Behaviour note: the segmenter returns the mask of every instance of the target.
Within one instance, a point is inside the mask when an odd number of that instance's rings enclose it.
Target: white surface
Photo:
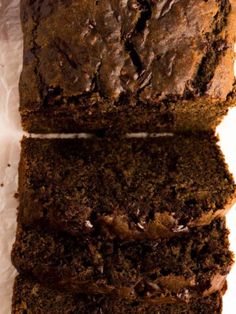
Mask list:
[[[12,287],[15,275],[15,271],[10,260],[10,253],[15,234],[17,200],[13,197],[17,190],[17,171],[20,147],[19,140],[21,136],[20,121],[18,110],[18,80],[21,69],[22,57],[22,37],[19,18],[19,0],[0,0],[0,184],[5,184],[0,189],[0,314],[11,314],[11,305]],[[10,167],[7,166],[9,163]]]
[[[18,97],[18,83],[22,65],[22,37],[19,16],[19,0],[0,0],[0,183],[5,184],[0,189],[0,314],[11,314],[11,308],[12,286],[16,272],[11,264],[10,257],[11,246],[14,240],[16,224],[16,216],[17,200],[13,196],[17,191],[17,170],[20,150],[20,146],[19,142],[23,133],[20,126],[20,119],[18,109],[19,100]],[[236,108],[231,110],[230,114],[224,121],[218,130],[220,134],[221,146],[235,178],[236,178]],[[224,298],[224,314],[236,314],[236,268],[235,266],[229,277],[229,288]],[[227,217],[228,225],[231,229],[231,243],[235,253],[236,251],[236,211],[234,208]]]

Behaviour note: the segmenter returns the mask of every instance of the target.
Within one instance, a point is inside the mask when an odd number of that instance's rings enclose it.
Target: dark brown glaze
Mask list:
[[[235,15],[228,0],[187,0],[173,1],[123,0],[106,0],[92,1],[82,0],[65,1],[39,0],[35,1],[23,0],[21,6],[22,25],[24,34],[24,65],[20,85],[22,123],[25,129],[32,132],[69,132],[107,130],[138,131],[149,129],[153,131],[193,129],[213,130],[231,103],[225,102],[232,90],[234,81],[233,66],[234,53],[233,48]],[[189,123],[181,122],[181,112],[188,112]],[[199,126],[195,122],[203,118]],[[208,106],[212,106],[211,113]]]
[[[29,274],[41,282],[53,287],[78,293],[105,294],[117,295],[123,298],[133,300],[140,299],[150,303],[168,303],[168,299],[174,301],[180,299],[187,301],[197,297],[207,296],[223,288],[225,280],[233,262],[232,255],[229,249],[228,234],[224,220],[217,220],[208,226],[194,229],[190,232],[174,238],[144,241],[131,241],[123,242],[115,240],[106,242],[101,236],[95,234],[77,239],[70,236],[51,232],[44,228],[23,228],[19,225],[12,253],[12,262],[21,274]]]
[[[225,214],[235,202],[235,187],[233,179],[229,172],[223,156],[217,144],[217,138],[206,135],[184,136],[136,139],[132,138],[120,139],[101,139],[97,138],[64,140],[29,139],[25,138],[22,143],[22,151],[19,172],[19,195],[20,201],[18,221],[25,225],[39,224],[48,225],[53,228],[63,230],[73,235],[87,234],[94,231],[105,234],[109,238],[118,237],[124,239],[133,239],[171,237],[188,231],[195,226],[207,225],[214,219]]]

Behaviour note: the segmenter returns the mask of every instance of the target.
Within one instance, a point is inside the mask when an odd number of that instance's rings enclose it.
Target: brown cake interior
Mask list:
[[[206,296],[222,288],[225,283],[225,277],[229,272],[232,261],[232,256],[229,250],[228,235],[224,220],[218,220],[208,226],[194,229],[190,232],[174,238],[151,241],[140,241],[136,242],[107,241],[95,234],[89,237],[75,238],[65,235],[61,235],[37,228],[23,229],[19,226],[12,254],[12,262],[20,273],[30,274],[40,281],[61,289],[77,292],[97,294],[102,293],[119,295],[128,299],[146,299],[150,302],[159,302],[164,299],[168,304],[168,298],[175,300],[181,298],[185,301],[198,296]]]
[[[118,314],[124,314],[128,313],[133,314],[141,313],[146,314],[207,314],[205,313],[217,314],[221,313],[222,307],[222,291],[211,295],[210,297],[200,298],[193,300],[189,303],[180,302],[173,304],[148,305],[142,302],[131,302],[115,298],[103,296],[96,296],[74,295],[57,291],[41,285],[23,276],[17,276],[14,289],[12,314],[94,314],[107,314],[111,313]]]
[[[191,227],[209,224],[214,218],[224,215],[234,202],[235,198],[235,184],[217,144],[217,138],[202,134],[197,137],[191,136],[182,136],[140,139],[100,139],[96,138],[67,140],[23,139],[22,146],[19,186],[20,204],[18,221],[26,225],[37,224],[48,225],[52,228],[66,231],[73,235],[86,234],[97,230],[104,233],[109,237],[117,236],[121,238],[132,239],[167,237],[173,236],[186,231]]]

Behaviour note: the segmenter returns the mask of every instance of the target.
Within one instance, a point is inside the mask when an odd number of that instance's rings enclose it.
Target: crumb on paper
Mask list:
[[[19,197],[19,193],[17,191],[14,195],[14,198],[18,199]]]

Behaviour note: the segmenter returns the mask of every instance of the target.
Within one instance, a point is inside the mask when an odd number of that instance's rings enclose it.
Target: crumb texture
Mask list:
[[[222,298],[220,292],[205,298],[199,298],[187,304],[181,302],[174,304],[149,305],[139,302],[131,302],[110,297],[96,296],[73,295],[56,291],[41,285],[23,276],[18,276],[15,283],[14,290],[12,314],[78,314],[95,314],[99,313],[106,314],[112,313],[117,314],[124,314],[128,313],[133,314],[141,313],[146,314],[206,314],[206,313],[217,314],[221,313],[222,307]]]
[[[232,256],[229,250],[228,235],[224,220],[219,220],[206,227],[193,229],[191,233],[175,238],[156,241],[127,242],[115,241],[106,241],[97,235],[93,235],[76,239],[67,235],[62,235],[37,228],[24,228],[18,227],[17,237],[12,254],[12,260],[18,271],[33,276],[39,281],[60,289],[76,292],[96,294],[100,293],[118,295],[126,299],[144,299],[148,302],[165,303],[169,300],[176,301],[180,300],[187,302],[193,298],[210,295],[214,292],[222,289],[225,283],[225,277],[229,272],[232,262]]]
[[[87,234],[95,230],[99,233],[106,233],[107,237],[136,238],[156,238],[176,235],[188,231],[192,226],[207,225],[216,217],[223,216],[229,207],[233,204],[235,196],[235,186],[216,142],[216,138],[202,135],[197,137],[180,136],[149,139],[129,139],[117,140],[92,138],[87,140],[80,139],[70,140],[56,140],[24,139],[23,143],[20,170],[19,190],[20,204],[18,221],[25,225],[36,224],[46,224],[55,229],[63,230],[73,235]]]

